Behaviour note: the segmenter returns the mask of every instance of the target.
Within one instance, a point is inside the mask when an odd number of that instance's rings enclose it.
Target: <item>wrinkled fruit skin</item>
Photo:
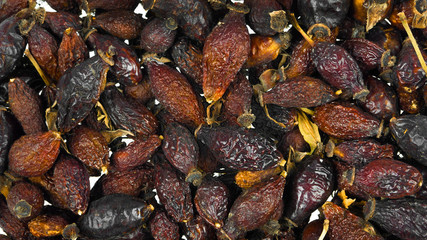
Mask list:
[[[58,85],[57,97],[58,111],[58,127],[61,132],[67,132],[76,126],[87,116],[98,100],[105,85],[107,73],[109,69],[109,65],[98,55],[84,61],[80,64],[75,66],[65,73],[60,79]]]
[[[363,109],[364,109],[375,116],[379,119],[389,120],[390,118],[398,116],[399,114],[398,110],[397,95],[393,89],[393,88],[389,86],[384,82],[371,76],[369,76],[366,81],[367,81],[369,91],[370,91],[366,98],[366,101],[362,105]]]
[[[227,219],[225,223],[224,230],[229,237],[234,240],[243,235],[245,232],[253,230],[263,225],[268,222],[281,203],[285,184],[285,178],[279,176],[269,180],[268,182],[259,184],[252,187],[242,194],[234,201]],[[221,239],[228,239],[220,234]]]
[[[172,240],[179,239],[179,227],[174,221],[169,219],[169,218],[164,211],[160,211],[155,213],[155,215],[150,222],[150,229],[154,239],[157,240]]]
[[[427,117],[422,115],[406,115],[393,120],[390,123],[390,130],[398,145],[403,151],[412,157],[412,158],[427,167]]]
[[[13,214],[19,219],[24,222],[26,222],[38,216],[41,212],[43,208],[44,200],[43,192],[39,188],[34,185],[22,181],[15,184],[10,190],[7,200],[8,207],[12,214]],[[19,206],[25,207],[25,210],[20,209]],[[22,202],[19,201],[24,201],[24,205]],[[28,207],[31,209],[26,208]]]
[[[317,71],[321,74],[323,79],[334,87],[350,92],[354,99],[363,99],[369,93],[364,83],[362,73],[356,62],[348,52],[343,48],[332,43],[322,42],[318,42],[313,48],[311,52],[312,61],[316,67]]]
[[[297,3],[298,11],[301,15],[301,19],[304,26],[309,27],[314,24],[318,23],[322,23],[326,25],[330,28],[338,26],[344,19],[350,7],[351,1],[347,0],[338,0],[340,1],[332,0],[323,0],[319,1],[315,0],[299,0],[295,2]]]
[[[94,26],[98,27],[109,33],[114,36],[124,39],[133,39],[139,36],[142,29],[142,19],[140,15],[136,14],[132,11],[117,9],[111,11],[105,12],[97,15],[93,22]]]
[[[142,200],[130,196],[118,194],[106,196],[98,200],[91,202],[88,212],[79,220],[78,225],[82,235],[95,239],[106,239],[119,236],[129,232],[135,229],[148,219],[150,215],[154,210],[153,206],[148,204]]]
[[[142,29],[141,36],[141,47],[148,52],[161,53],[165,52],[168,49],[173,45],[177,31],[172,26],[168,26],[167,23],[168,19],[155,18],[151,21]]]
[[[331,202],[326,202],[321,209],[326,219],[329,220],[329,226],[328,235],[330,240],[346,239],[351,240],[379,240],[383,239],[381,236],[376,234],[374,228],[370,224],[366,222],[361,218],[353,214],[346,209],[340,207]]]
[[[164,205],[168,215],[172,217],[176,222],[187,222],[193,218],[193,205],[191,197],[190,185],[186,182],[181,174],[174,169],[167,163],[164,163],[155,165],[155,187],[161,203]]]
[[[270,140],[250,129],[245,129],[234,127],[223,127],[211,128],[203,125],[197,134],[197,138],[209,148],[217,160],[219,161],[228,167],[239,170],[250,170],[254,171],[263,170],[274,167],[283,157]]]
[[[334,188],[334,171],[332,162],[327,159],[322,159],[318,157],[312,157],[308,159],[304,159],[302,165],[298,168],[297,172],[290,181],[291,187],[289,194],[289,200],[286,202],[284,216],[291,220],[294,223],[298,225],[302,224],[307,217],[309,217],[311,213],[323,204],[331,194]]]
[[[375,200],[372,204],[372,199],[364,208],[365,218],[369,218],[369,221],[374,222],[384,229],[388,232],[402,239],[421,239],[425,238],[427,230],[427,221],[426,217],[427,213],[427,205],[425,200],[420,200],[408,198],[401,198],[403,199],[390,200]],[[370,205],[372,205],[372,209],[366,208]],[[373,212],[369,212],[366,210],[372,210]]]
[[[223,225],[223,221],[227,215],[227,208],[229,199],[229,195],[228,188],[220,181],[216,179],[205,179],[199,187],[198,187],[194,201],[196,207],[198,212],[203,219],[211,225],[216,228],[221,228]]]
[[[9,210],[7,206],[6,200],[4,199],[3,195],[0,195],[0,228],[9,236],[13,239],[20,240],[27,240],[30,234],[28,230],[27,229],[26,224],[22,222],[12,214]]]
[[[23,136],[14,142],[9,152],[9,169],[20,176],[29,177],[39,176],[47,172],[53,165],[59,154],[61,138],[58,132],[49,131],[30,135]]]
[[[354,105],[345,102],[341,103],[337,102],[333,102],[316,108],[313,117],[314,123],[318,125],[319,129],[331,136],[333,136],[342,139],[359,139],[359,138],[376,136],[380,130],[380,121],[371,115],[363,111]]]
[[[9,112],[0,109],[0,173],[3,173],[6,168],[8,163],[8,156],[10,148],[15,140],[19,138],[23,134],[22,129],[20,125],[14,116]]]
[[[216,101],[221,98],[232,81],[234,80],[237,73],[248,58],[250,49],[250,39],[248,31],[244,23],[244,15],[232,11],[225,16],[222,24],[216,26],[206,39],[203,50],[203,92],[205,97],[208,102]]]

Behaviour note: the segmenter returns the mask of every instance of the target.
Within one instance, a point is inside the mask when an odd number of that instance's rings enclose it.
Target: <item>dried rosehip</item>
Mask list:
[[[196,46],[186,39],[181,39],[173,46],[171,54],[175,64],[180,68],[182,72],[192,80],[200,87],[203,85],[203,70],[202,65],[203,53],[201,49]]]
[[[44,118],[42,114],[42,110],[41,101],[38,94],[29,85],[19,78],[15,78],[10,80],[8,85],[9,93],[9,104],[12,111],[16,118],[17,118],[26,134],[33,134],[42,132],[46,130],[46,126]]]
[[[168,214],[177,222],[186,222],[190,221],[193,217],[193,206],[191,196],[190,186],[189,183],[185,182],[184,177],[167,163],[156,163],[155,170],[155,187],[161,204],[163,204]]]
[[[204,42],[206,37],[209,33],[211,29],[212,19],[212,14],[208,2],[199,0],[155,0],[157,1],[149,0],[142,0],[142,4],[145,9],[152,11],[157,15],[165,18],[169,17],[173,17],[178,20],[178,24],[181,28],[184,34],[188,37],[199,42]]]
[[[373,240],[377,240],[384,239],[379,235],[378,235],[372,225],[365,221],[361,218],[353,214],[349,211],[338,206],[331,202],[326,202],[321,209],[326,219],[329,220],[329,224],[328,235],[330,240],[347,239],[351,240],[362,239]]]
[[[281,204],[285,185],[285,178],[281,176],[276,176],[265,183],[261,183],[252,187],[243,193],[234,201],[224,227],[224,233],[218,233],[220,239],[237,239],[248,231],[258,228],[268,222],[279,206]]]
[[[6,0],[1,3],[0,14],[0,22],[17,13],[21,10],[28,7],[29,3],[29,1],[27,0]]]
[[[323,230],[323,221],[319,219],[312,221],[305,226],[303,231],[302,234],[302,240],[318,240]],[[328,240],[328,237],[326,236],[325,240]]]
[[[1,22],[0,23],[0,32],[2,33],[0,36],[0,80],[1,80],[8,76],[12,72],[14,71],[18,64],[18,62],[23,54],[26,46],[26,40],[20,33],[18,29],[18,24],[21,19],[14,15]]]
[[[313,156],[308,159],[305,159],[301,165],[298,168],[297,172],[291,177],[290,184],[290,191],[286,197],[288,200],[286,201],[284,215],[287,219],[291,221],[293,225],[300,226],[310,215],[314,211],[326,201],[334,189],[334,174],[332,162],[327,159],[323,159],[317,156]]]
[[[391,132],[399,147],[406,153],[414,159],[425,166],[427,166],[427,117],[423,115],[407,115],[397,118],[393,118],[390,122],[390,128]]]
[[[44,202],[44,198],[43,193],[41,189],[32,184],[23,181],[14,184],[10,190],[7,199],[7,204],[9,209],[12,214],[22,221],[26,222],[38,216],[42,211]]]
[[[185,224],[184,231],[185,236],[189,239],[194,240],[203,240],[216,239],[215,234],[215,229],[210,226],[201,216],[197,216]]]
[[[179,226],[174,221],[169,219],[169,218],[164,211],[157,211],[154,216],[150,221],[149,226],[150,224],[150,229],[154,239],[157,240],[172,240],[179,239],[180,236],[179,231]]]
[[[127,195],[117,194],[112,195],[108,195],[98,200],[91,202],[88,212],[82,216],[78,223],[81,234],[90,238],[99,239],[106,239],[120,236],[138,228],[147,220],[153,211],[154,207],[139,199]]]
[[[354,38],[347,40],[343,43],[342,47],[348,51],[357,62],[362,72],[366,72],[372,70],[380,68],[382,65],[382,57],[385,51],[383,48],[370,41],[363,38]]]
[[[363,166],[374,160],[378,159],[387,158],[392,159],[394,155],[394,149],[393,145],[389,144],[385,144],[383,145],[376,141],[371,139],[367,140],[359,140],[347,141],[343,142],[336,146],[332,146],[334,145],[329,143],[327,144],[326,151],[329,156],[334,156],[347,163],[354,166],[359,167]]]
[[[25,177],[39,176],[47,172],[53,165],[58,155],[62,138],[58,132],[49,131],[45,132],[23,136],[14,142],[9,152],[9,168],[12,172]]]
[[[264,170],[256,171],[239,171],[235,176],[235,184],[241,188],[243,189],[252,187],[254,185],[270,179],[272,176],[277,175],[282,172],[282,167],[278,166],[277,167]]]
[[[156,98],[174,118],[176,121],[195,128],[204,122],[203,115],[203,108],[200,100],[196,95],[186,78],[176,70],[164,64],[160,64],[154,61],[150,61],[145,64],[147,64],[151,87],[153,93]]]
[[[333,102],[316,108],[313,117],[314,123],[318,125],[319,129],[331,136],[343,139],[355,139],[375,136],[381,132],[380,121],[371,115],[363,111],[354,105],[344,102],[341,103],[337,102]]]
[[[138,196],[141,191],[153,183],[153,177],[154,169],[149,166],[144,165],[128,170],[114,171],[102,176],[99,181],[101,182],[103,195],[109,195],[118,193],[125,194],[133,196]]]
[[[427,215],[427,205],[424,200],[420,200],[408,198],[401,198],[403,199],[387,200],[378,200],[372,199],[368,201],[363,210],[365,217],[365,219],[373,222],[377,224],[388,232],[402,239],[422,239],[426,236],[427,228],[427,220],[425,216]]]
[[[76,29],[72,28],[67,28],[64,32],[61,43],[58,49],[58,70],[62,76],[66,71],[76,65],[82,62],[89,57],[89,52],[86,45],[81,37],[77,34]]]
[[[283,28],[281,30],[287,25],[287,21],[285,17],[285,13],[282,9],[281,5],[275,0],[245,0],[244,3],[251,9],[248,15],[248,22],[250,27],[258,34],[266,36],[271,36],[281,31],[275,27],[280,20],[280,24]],[[279,15],[279,12],[282,13],[282,18],[275,18],[275,16]]]
[[[78,6],[77,1],[73,0],[46,0],[49,5],[54,9],[57,11],[67,11],[74,12],[78,11]]]
[[[161,146],[161,138],[157,135],[152,135],[146,138],[137,138],[127,146],[114,152],[111,157],[111,163],[114,168],[120,170],[128,170],[143,164],[148,161],[155,152],[157,148]]]
[[[227,210],[229,198],[229,193],[228,189],[220,180],[212,178],[205,178],[202,183],[198,188],[194,199],[194,203],[197,209],[197,211],[204,220],[214,227],[218,229],[222,228],[224,224],[223,221],[227,215]]]
[[[286,76],[289,78],[293,78],[301,75],[305,75],[307,76],[313,73],[314,71],[314,66],[311,59],[310,54],[312,50],[312,47],[309,42],[303,39],[293,48],[291,57],[290,58],[289,66],[286,70]]]
[[[395,57],[399,52],[401,48],[402,37],[399,31],[393,28],[388,25],[376,25],[376,26],[366,33],[366,39],[373,42],[386,50],[390,50],[390,54]]]
[[[424,16],[425,12],[425,7],[423,1],[413,0],[408,1],[398,2],[394,4],[392,12],[389,17],[389,21],[390,21],[392,26],[400,30],[404,30],[398,13],[403,12],[407,18],[408,22],[412,28],[420,28],[422,29],[426,27],[426,24]]]
[[[0,109],[0,175],[7,168],[8,160],[8,156],[10,148],[15,140],[19,138],[23,133],[22,129],[19,123],[12,114],[4,109]]]
[[[352,1],[353,13],[353,17],[360,22],[366,26],[366,32],[370,31],[376,24],[378,22],[382,20],[389,15],[393,7],[393,1],[389,0],[385,1],[380,1],[376,0],[372,1],[361,0]]]
[[[145,25],[140,34],[141,38],[140,40],[142,48],[148,52],[161,53],[165,52],[173,45],[177,31],[178,26],[176,21],[172,18],[162,19],[164,18],[155,18]]]
[[[70,210],[74,213],[80,215],[86,212],[89,204],[90,186],[89,177],[89,173],[81,162],[68,155],[61,155],[58,161],[55,165],[53,172],[53,179],[54,189],[57,195],[60,199],[66,208]]]
[[[197,169],[197,164],[199,156],[199,150],[198,145],[193,135],[187,128],[180,124],[175,122],[167,125],[165,129],[163,134],[164,138],[162,145],[162,149],[165,156],[172,165],[181,172],[185,174],[186,176],[185,180],[192,183],[196,186],[200,185],[202,178],[202,174],[198,168]]]
[[[60,72],[58,70],[58,44],[54,37],[46,30],[37,24],[31,29],[28,35],[28,40],[29,50],[45,73],[52,79],[57,82],[61,76]]]
[[[78,15],[67,12],[46,12],[45,21],[49,26],[49,27],[52,31],[57,37],[61,37],[65,34],[64,33],[68,28],[72,28],[78,31],[82,29],[80,17],[79,19]],[[62,56],[59,53],[58,56]]]
[[[147,103],[149,100],[153,98],[153,95],[151,91],[151,87],[149,81],[144,76],[143,78],[138,84],[134,85],[125,85],[124,90],[125,96],[128,96],[134,99],[143,104]]]
[[[90,168],[96,169],[102,171],[107,171],[109,164],[109,151],[108,144],[105,138],[99,132],[87,127],[80,125],[75,128],[70,132],[67,140],[67,144],[70,152],[87,166]]]
[[[112,47],[115,54],[112,58],[115,64],[112,66],[111,70],[114,74],[119,82],[124,85],[132,85],[141,81],[142,79],[142,74],[140,64],[137,56],[133,49],[118,38],[108,35],[102,34],[95,32],[91,32],[90,35],[86,37],[90,44],[97,49],[103,52],[108,52]]]
[[[219,127],[213,128],[203,125],[197,133],[197,138],[209,148],[217,160],[230,168],[240,170],[249,170],[256,171],[276,167],[279,161],[283,159],[282,155],[277,150],[273,142],[266,138],[260,135],[252,129],[245,129],[234,127]]]
[[[119,38],[126,39],[133,39],[139,36],[142,29],[142,16],[133,12],[133,11],[117,9],[99,14],[93,19],[92,23],[94,27],[98,27],[102,29],[112,35]]]
[[[281,124],[280,126],[267,117],[263,108],[257,102],[253,101],[252,106],[252,112],[256,117],[253,123],[258,132],[264,135],[269,137],[273,137],[277,139],[281,137],[285,133],[293,129],[297,124],[297,113],[296,109],[292,108],[286,108],[276,105],[269,105],[268,108],[269,115],[275,120]]]
[[[337,97],[331,87],[322,81],[318,79],[306,76],[300,76],[279,83],[269,91],[261,95],[263,104],[275,104],[284,107],[316,107],[335,100]]]
[[[249,81],[244,74],[238,73],[236,77],[237,78],[230,86],[228,92],[224,97],[223,116],[229,125],[238,125],[249,128],[254,120],[255,120],[255,116],[251,112],[251,107],[252,97],[253,93],[252,86]]]
[[[3,196],[1,194],[0,196],[0,228],[9,236],[13,239],[20,240],[27,240],[30,234],[25,223],[22,222],[12,214],[9,210],[6,202]]]
[[[112,10],[123,9],[130,10],[134,10],[137,6],[139,4],[139,0],[113,0],[115,1],[107,0],[88,0],[88,4],[90,9],[95,9]],[[77,0],[80,1],[82,0]]]
[[[370,75],[367,79],[368,88],[370,92],[367,96],[365,101],[362,103],[362,107],[367,111],[375,116],[380,119],[388,120],[392,117],[398,116],[397,96],[393,89],[384,82]]]
[[[278,150],[282,153],[283,156],[288,156],[291,147],[293,151],[300,152],[306,152],[310,151],[310,148],[308,144],[304,139],[304,138],[298,128],[294,128],[294,129],[284,134],[281,139],[277,145],[278,146]]]
[[[63,216],[55,214],[49,213],[45,213],[32,220],[28,223],[28,227],[32,235],[38,238],[60,236],[69,223]]]
[[[352,170],[342,170],[338,163],[339,177],[339,189],[346,189],[348,193],[361,198],[366,199],[370,197],[379,197],[395,199],[411,195],[417,192],[422,185],[422,175],[416,168],[403,162],[391,159],[378,159],[371,162],[359,169],[356,169],[355,175],[353,179],[349,179]]]
[[[103,53],[102,57],[98,55],[95,56],[86,60],[80,64],[73,67],[66,72],[60,79],[58,85],[57,97],[58,111],[58,127],[61,132],[67,132],[76,126],[87,116],[98,100],[105,86],[107,73],[110,67],[108,63],[111,63],[111,59],[108,59]]]
[[[338,26],[344,19],[350,7],[351,1],[347,0],[341,0],[337,1],[333,0],[323,0],[319,1],[313,0],[299,0],[295,3],[297,3],[298,11],[301,15],[301,20],[303,25],[307,27],[307,28],[317,23],[322,23],[331,28]]]
[[[362,73],[356,62],[347,51],[343,48],[332,43],[322,42],[318,42],[313,48],[311,52],[311,56],[314,64],[317,70],[322,76],[322,78],[334,87],[347,91],[352,95],[354,99],[358,99],[363,100],[369,92],[364,83]]]
[[[234,11],[230,11],[224,18],[221,24],[219,24],[214,28],[205,41],[203,51],[203,90],[204,96],[209,103],[219,100],[225,92],[230,84],[249,56],[250,48],[250,37],[244,21],[244,14]]]
[[[124,96],[115,86],[108,86],[104,91],[102,95],[100,100],[113,124],[119,129],[122,129],[130,131],[138,136],[147,136],[155,133],[158,127],[158,122],[156,118],[144,105]]]

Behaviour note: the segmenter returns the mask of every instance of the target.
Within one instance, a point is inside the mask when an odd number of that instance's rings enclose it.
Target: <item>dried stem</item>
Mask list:
[[[49,79],[44,73],[37,62],[28,49],[26,49],[24,53],[29,59],[43,80],[46,86],[49,87],[53,85]]]

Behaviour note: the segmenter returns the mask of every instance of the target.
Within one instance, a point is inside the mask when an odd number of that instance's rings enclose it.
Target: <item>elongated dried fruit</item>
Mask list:
[[[58,44],[54,37],[46,30],[40,26],[36,24],[29,33],[28,37],[28,41],[29,49],[31,53],[34,57],[40,66],[47,74],[50,78],[56,81],[60,78],[61,74],[58,70]]]
[[[89,57],[89,52],[86,45],[81,37],[77,34],[76,29],[72,28],[67,28],[64,32],[63,37],[62,35],[62,40],[58,49],[58,70],[62,76],[69,68],[70,68],[82,62]]]
[[[99,98],[101,93],[105,86],[107,73],[110,67],[99,55],[96,55],[75,66],[65,73],[60,79],[58,85],[57,97],[58,111],[58,127],[61,132],[67,132],[76,126],[88,115],[90,111],[95,105]]]
[[[227,210],[229,198],[229,194],[228,189],[220,180],[211,178],[206,178],[198,188],[194,199],[194,203],[200,216],[207,222],[214,227],[218,229],[223,227],[224,223],[223,222],[227,215]]]
[[[43,192],[39,188],[32,184],[23,181],[14,184],[10,190],[7,199],[7,204],[10,212],[23,222],[26,222],[38,216],[41,212],[43,208],[44,200]]]
[[[109,150],[107,142],[100,132],[94,130],[90,128],[80,125],[75,128],[71,131],[67,140],[67,144],[70,152],[87,166],[101,171],[107,171],[109,164]]]
[[[38,238],[47,237],[51,237],[58,236],[62,235],[63,231],[69,223],[63,216],[50,213],[45,213],[32,220],[28,223],[28,227],[32,235]]]
[[[107,175],[103,175],[100,179],[102,187],[102,195],[109,195],[118,193],[123,194],[134,196],[138,196],[143,189],[148,187],[152,187],[154,178],[153,180],[154,171],[153,167],[143,165],[129,170],[115,171],[111,172]]]
[[[332,43],[322,42],[318,42],[313,48],[311,52],[311,56],[314,64],[317,70],[322,76],[323,79],[334,87],[347,91],[352,95],[354,99],[364,99],[369,92],[364,84],[362,72],[358,66],[356,61],[352,58],[350,54],[341,47]]]
[[[283,159],[282,155],[280,153],[276,148],[273,142],[266,138],[260,135],[252,129],[245,129],[233,127],[223,127],[211,128],[207,126],[203,126],[197,133],[197,138],[209,148],[217,160],[230,168],[240,170],[249,170],[256,171],[271,168],[277,165],[279,161]]]
[[[203,54],[202,50],[193,44],[187,39],[181,39],[173,46],[171,54],[175,64],[180,68],[182,72],[196,83],[201,87],[203,84],[203,71],[202,64]]]
[[[376,136],[381,131],[380,126],[380,121],[371,115],[363,111],[354,105],[344,102],[342,103],[334,102],[316,108],[313,116],[313,120],[321,130],[331,136],[343,139],[357,139],[359,138]]]
[[[2,5],[0,9],[0,22],[20,11],[22,9],[26,8],[28,5],[28,1],[26,0],[4,0],[6,1],[2,2]]]
[[[178,26],[174,18],[169,18],[165,19],[159,18],[155,18],[145,25],[141,32],[141,47],[145,50],[149,52],[159,53],[163,53],[173,45],[177,31]]]
[[[390,130],[398,145],[403,151],[412,157],[412,158],[427,167],[427,117],[423,115],[406,115],[395,119],[392,119],[390,123]]]
[[[8,75],[16,68],[18,64],[18,60],[20,59],[24,52],[26,44],[26,40],[20,33],[18,29],[18,22],[21,20],[15,16],[11,16],[5,20],[0,23],[0,32],[2,33],[0,37],[0,80],[4,79]]]
[[[49,26],[49,27],[52,31],[57,37],[62,37],[64,33],[67,29],[71,27],[77,31],[82,29],[80,17],[79,19],[78,15],[67,12],[61,11],[59,12],[46,12],[45,21]]]
[[[179,226],[174,221],[169,219],[169,218],[164,211],[158,211],[155,215],[150,221],[149,226],[150,224],[150,229],[154,239],[157,240],[170,240],[179,239],[180,236],[179,231]]]
[[[186,181],[191,182],[197,186],[201,183],[202,174],[198,168],[197,169],[197,164],[199,156],[199,148],[193,134],[185,127],[175,122],[167,125],[165,130],[163,134],[164,138],[162,145],[162,149],[165,156],[172,165],[181,172],[186,175]]]
[[[219,234],[220,239],[239,239],[245,232],[253,230],[267,223],[275,212],[282,201],[285,183],[285,178],[281,176],[276,176],[265,183],[261,183],[252,187],[240,195],[234,202],[231,208],[223,229],[227,236],[223,236],[224,233]]]
[[[115,86],[107,87],[101,96],[101,101],[108,115],[113,123],[118,129],[122,129],[127,130],[139,136],[147,136],[155,133],[158,127],[158,122],[155,116],[143,105],[129,98],[126,98]]]
[[[322,206],[321,210],[327,220],[329,220],[329,224],[328,235],[330,240],[347,239],[351,240],[362,239],[370,240],[373,239],[384,239],[376,233],[372,225],[365,221],[361,218],[353,214],[349,211],[338,206],[331,202],[327,202]]]
[[[299,0],[295,3],[297,3],[298,11],[301,15],[301,20],[304,26],[309,27],[317,23],[322,23],[326,25],[330,28],[334,27],[339,26],[346,16],[352,2],[348,0],[335,1],[331,0],[323,0],[319,1],[311,0]]]
[[[82,235],[95,239],[106,239],[119,236],[134,230],[143,224],[149,217],[154,210],[153,206],[140,199],[125,195],[119,194],[115,194],[106,196],[98,200],[91,202],[87,213],[79,220],[78,225]]]
[[[8,85],[9,93],[9,101],[10,107],[15,116],[18,120],[23,128],[26,134],[33,134],[42,132],[46,129],[46,125],[42,114],[42,110],[41,101],[38,95],[29,85],[19,78],[11,79]]]
[[[282,172],[282,168],[278,165],[277,167],[264,170],[256,171],[239,171],[235,176],[235,184],[242,188],[242,189],[249,188],[257,184],[265,181],[271,178],[272,176],[277,175]]]
[[[284,216],[294,224],[300,226],[310,215],[314,211],[324,203],[333,191],[334,187],[334,172],[332,163],[327,159],[322,159],[319,157],[314,156],[304,160],[302,165],[298,167],[296,174],[290,179],[291,189],[287,196],[288,200],[285,205]]]
[[[61,135],[57,132],[50,131],[29,135],[23,136],[14,142],[9,152],[9,169],[13,172],[21,176],[28,177],[39,176],[47,172],[53,165],[58,155],[61,142]]]
[[[164,205],[167,212],[176,222],[187,222],[193,218],[193,206],[191,196],[190,186],[189,183],[185,182],[184,177],[167,163],[157,163],[155,167],[155,187],[160,200],[160,203]]]
[[[150,81],[153,93],[156,98],[174,118],[176,121],[195,128],[204,122],[203,116],[204,116],[201,102],[199,98],[198,98],[185,77],[177,71],[164,64],[160,64],[154,61],[147,62],[147,64]]]
[[[0,111],[0,174],[7,168],[9,151],[14,141],[20,137],[23,133],[22,129],[19,123],[15,117],[9,112],[4,109]]]
[[[352,55],[359,65],[360,69],[364,72],[376,69],[381,67],[381,58],[385,50],[379,46],[372,42],[363,38],[355,38],[347,40],[343,43],[343,47]]]
[[[334,147],[326,147],[326,151],[330,154],[335,156],[341,160],[351,165],[359,167],[365,165],[374,160],[378,159],[387,158],[392,159],[394,155],[394,149],[393,145],[389,144],[383,144],[371,139],[366,140],[361,140],[345,141]]]
[[[373,199],[368,201],[363,210],[366,220],[373,221],[388,232],[402,239],[421,239],[425,238],[427,230],[427,220],[425,216],[427,215],[427,206],[426,201],[408,198],[401,198],[403,199],[390,200],[392,199],[384,200],[377,200]]]
[[[90,44],[97,49],[103,52],[108,52],[112,47],[115,55],[111,57],[115,64],[111,67],[112,74],[113,72],[119,82],[125,85],[132,85],[141,81],[142,79],[142,74],[140,64],[137,56],[133,49],[118,38],[108,35],[102,34],[95,32],[90,32],[90,35],[86,37]]]
[[[113,167],[120,170],[128,170],[143,164],[148,161],[157,149],[157,148],[161,146],[161,140],[158,135],[152,135],[146,138],[137,138],[127,146],[114,152],[111,158],[111,162]]]
[[[323,221],[319,219],[312,221],[305,226],[303,231],[302,234],[302,240],[318,240],[321,235],[323,228]]]
[[[74,213],[80,215],[86,212],[89,204],[90,187],[89,176],[88,172],[82,163],[75,159],[70,156],[65,155],[61,155],[60,159],[59,159],[54,168],[53,177],[53,182],[56,192],[65,205],[67,209],[71,210]]]
[[[275,87],[266,93],[262,94],[262,99],[264,104],[274,104],[279,105],[283,107],[314,107],[319,106],[332,101],[336,99],[337,97],[331,87],[322,81],[318,79],[306,76],[300,76],[288,80],[283,82],[279,82]]]
[[[268,63],[276,59],[280,53],[282,48],[286,48],[289,47],[290,41],[290,35],[284,34],[280,34],[282,35],[277,35],[272,37],[266,36],[254,35],[250,35],[251,43],[250,48],[250,52],[247,60],[244,66],[246,68],[257,66]]]
[[[358,197],[366,199],[370,197],[380,197],[394,199],[412,195],[418,191],[422,185],[423,178],[420,172],[414,167],[403,162],[391,159],[378,159],[369,163],[362,168],[356,170],[354,180],[349,181],[347,177],[351,171],[345,171],[339,170],[339,189],[346,189],[351,194]]]
[[[133,11],[117,9],[99,14],[94,18],[92,23],[94,27],[98,27],[102,29],[112,35],[124,39],[133,39],[139,36],[142,29],[142,16],[135,13]]]
[[[243,14],[231,11],[223,18],[223,23],[216,26],[206,39],[203,50],[203,90],[204,96],[208,102],[211,102],[219,100],[225,92],[248,57],[250,49],[250,39],[249,34],[244,22],[244,18]]]

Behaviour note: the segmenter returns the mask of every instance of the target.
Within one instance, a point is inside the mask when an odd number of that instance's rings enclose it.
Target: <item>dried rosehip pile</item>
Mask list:
[[[427,7],[425,0],[244,0],[45,0],[57,12],[48,12],[32,0],[2,0],[0,8],[0,227],[8,236],[0,235],[0,239],[183,239],[216,239],[220,240],[257,239],[337,239],[427,239],[427,85],[426,81]],[[149,11],[145,16],[135,13],[136,7]]]

